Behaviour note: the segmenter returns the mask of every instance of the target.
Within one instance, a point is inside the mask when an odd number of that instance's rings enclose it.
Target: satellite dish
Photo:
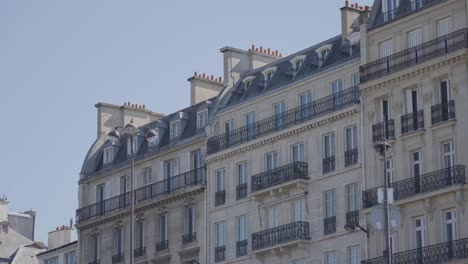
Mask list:
[[[371,212],[370,219],[370,223],[371,227],[375,230],[385,230],[385,209],[384,205],[377,205]],[[401,224],[401,214],[399,210],[400,209],[394,206],[390,205],[390,227],[391,231],[396,231],[400,228]]]

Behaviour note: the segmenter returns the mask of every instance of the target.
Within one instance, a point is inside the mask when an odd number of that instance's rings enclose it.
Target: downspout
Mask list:
[[[367,186],[366,181],[366,176],[365,178],[366,172],[365,159],[364,142],[364,102],[362,94],[362,92],[360,92],[360,124],[360,133],[361,141],[360,139],[361,151],[361,176],[362,188],[361,193],[362,195],[362,190]],[[367,235],[365,235],[365,255],[365,259],[368,259],[368,247],[369,239]],[[367,228],[367,220],[365,216],[364,217],[364,227]],[[361,208],[362,206],[362,196],[361,198]]]

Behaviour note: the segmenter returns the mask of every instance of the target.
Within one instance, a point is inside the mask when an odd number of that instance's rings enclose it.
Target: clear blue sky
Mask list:
[[[36,240],[47,242],[47,232],[75,217],[79,172],[85,154],[96,136],[96,111],[93,104],[101,101],[118,104],[128,101],[147,105],[151,110],[167,114],[189,105],[189,84],[186,80],[196,71],[222,76],[222,58],[219,48],[229,46],[247,49],[253,44],[279,50],[285,55],[298,51],[340,33],[340,7],[344,5],[344,0],[325,0],[270,1],[266,0],[209,1],[101,0],[66,1],[62,0],[0,0],[0,112],[2,116],[0,128],[2,141],[0,155],[0,194],[6,194],[10,201],[10,207],[19,210],[37,210]],[[369,5],[372,0],[360,0],[361,5]]]

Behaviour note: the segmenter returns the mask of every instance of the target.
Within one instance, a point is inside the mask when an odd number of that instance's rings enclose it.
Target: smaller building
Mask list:
[[[69,226],[62,226],[58,227],[54,230],[48,233],[48,244],[49,250],[42,252],[36,256],[39,260],[38,264],[77,264],[77,247],[76,232],[72,225],[71,221]]]

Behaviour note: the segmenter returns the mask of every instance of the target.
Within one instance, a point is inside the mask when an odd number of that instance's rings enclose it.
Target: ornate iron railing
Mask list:
[[[309,226],[308,222],[297,221],[292,223],[272,228],[252,234],[252,250],[257,250],[293,241],[300,240],[310,240]]]
[[[112,256],[112,263],[119,263],[124,261],[124,253],[122,252],[123,253],[119,253]]]
[[[145,255],[146,255],[146,247],[142,246],[144,247],[135,248],[134,250],[134,254],[135,258],[141,257]]]
[[[395,130],[394,121],[395,120],[391,119],[385,122],[386,126],[384,130],[384,122],[381,122],[376,124],[372,126],[373,136],[373,143],[382,142],[384,139],[384,134],[386,139],[396,138],[395,137]]]
[[[406,251],[393,254],[391,264],[422,264],[443,263],[447,263],[452,261],[456,261],[468,258],[468,238],[464,238],[462,239],[446,242],[424,247]],[[361,264],[386,264],[386,258],[384,257],[375,258],[361,261]]]
[[[461,184],[465,184],[465,166],[461,165],[457,165],[452,167],[428,173],[422,175],[418,177],[415,177],[392,183],[391,186],[394,190],[394,199],[399,200],[415,196],[416,195],[431,192],[451,186]],[[363,208],[369,208],[378,204],[377,195],[378,187],[363,191]]]
[[[236,199],[238,200],[243,199],[247,197],[247,183],[243,183],[236,186]]]
[[[324,219],[324,235],[329,235],[327,234],[335,233],[336,231],[336,216],[332,216]]]
[[[236,256],[238,257],[247,255],[248,249],[248,240],[244,240],[240,241],[237,241],[236,244]]]
[[[431,107],[431,120],[433,125],[436,124],[450,120],[455,118],[455,104],[454,100],[450,100],[450,101],[439,104]]]
[[[156,252],[158,252],[169,248],[169,240],[165,240],[161,241],[157,243],[156,244]]]
[[[259,138],[277,131],[282,130],[307,121],[358,103],[359,103],[360,92],[358,87],[352,87],[338,93],[317,100],[310,103],[287,111],[279,115],[275,115],[247,126],[242,127],[226,133],[209,138],[207,142],[207,153],[212,154],[227,148]]]
[[[401,116],[401,131],[402,135],[410,132],[415,131],[422,129],[424,129],[424,113],[423,109],[418,111],[414,113],[411,113]]]
[[[135,191],[135,199],[137,203],[157,197],[163,195],[174,192],[180,189],[188,187],[206,183],[206,167],[202,167],[162,180],[154,183],[140,188]]]
[[[308,172],[308,166],[307,162],[294,162],[287,165],[276,168],[272,170],[266,171],[251,177],[251,192],[255,192],[291,181],[298,179],[309,179]]]
[[[172,177],[143,187],[135,190],[135,203],[140,202],[167,194],[186,187],[193,186],[206,183],[206,167],[202,167]],[[122,209],[129,206],[131,202],[130,192],[116,196],[81,208],[76,211],[76,223],[92,218],[104,215],[108,213]]]
[[[347,212],[346,213],[346,223],[349,224],[359,224],[359,210],[355,210]]]
[[[366,64],[360,67],[360,73],[361,83],[378,78],[427,61],[445,54],[468,47],[468,42],[467,29],[462,29],[446,35],[421,44],[416,46]]]
[[[219,246],[215,248],[215,262],[220,262],[225,260],[225,255],[226,247],[224,246]]]
[[[197,233],[195,232],[191,232],[193,233],[190,233],[183,235],[183,244],[186,244],[196,241],[197,237]]]
[[[345,167],[348,167],[357,164],[358,160],[358,148],[353,148],[355,149],[347,150],[345,152]]]
[[[330,157],[323,158],[323,162],[322,166],[323,170],[323,174],[326,174],[331,172],[335,170],[335,157],[334,155],[332,156],[328,156]]]
[[[215,206],[219,206],[225,204],[226,198],[226,191],[224,190],[220,190],[215,193]]]

